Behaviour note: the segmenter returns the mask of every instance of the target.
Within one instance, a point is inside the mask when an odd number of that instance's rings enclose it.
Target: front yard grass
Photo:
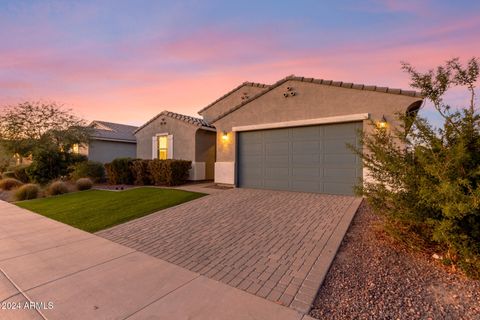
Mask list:
[[[91,190],[67,194],[53,197],[17,202],[15,204],[21,207],[35,212],[50,218],[83,230],[90,232],[94,232],[144,216],[159,210],[174,206],[189,201],[202,197],[204,194],[172,189],[166,189],[146,187],[142,187],[121,191]]]

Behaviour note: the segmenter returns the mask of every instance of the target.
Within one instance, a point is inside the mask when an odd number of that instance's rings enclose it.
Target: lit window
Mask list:
[[[168,155],[168,143],[167,136],[159,136],[158,139],[158,159],[162,160],[166,160]]]
[[[79,146],[78,144],[74,144],[72,147],[72,152],[76,154],[79,154]]]

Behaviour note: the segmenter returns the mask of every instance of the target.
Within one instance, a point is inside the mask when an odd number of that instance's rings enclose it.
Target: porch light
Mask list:
[[[378,128],[381,129],[385,129],[387,126],[387,121],[384,115],[383,115],[381,119],[377,124]]]
[[[228,139],[228,133],[225,131],[223,131],[222,135],[222,139],[223,141],[227,141]]]

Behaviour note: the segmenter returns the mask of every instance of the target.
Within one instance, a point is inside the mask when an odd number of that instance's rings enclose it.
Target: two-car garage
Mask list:
[[[359,183],[362,176],[362,168],[361,159],[347,145],[358,147],[359,142],[358,136],[362,129],[363,122],[355,122],[272,129],[265,130],[243,131],[237,133],[237,149],[236,184],[240,187],[284,190],[336,194],[353,194],[355,185]]]

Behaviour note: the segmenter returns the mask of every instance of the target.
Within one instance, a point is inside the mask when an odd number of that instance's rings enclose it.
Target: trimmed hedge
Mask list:
[[[182,184],[188,179],[189,171],[191,167],[191,161],[181,160],[160,160],[156,159],[150,161],[149,166],[153,181],[155,185],[162,185],[173,186]]]
[[[105,168],[107,173],[108,180],[110,184],[124,184],[131,185],[134,181],[134,177],[131,168],[133,162],[133,158],[118,158],[109,163],[105,164]]]
[[[81,162],[74,165],[71,168],[70,178],[72,181],[76,181],[81,178],[89,178],[95,182],[100,182],[104,181],[105,177],[105,168],[103,164],[99,162],[93,161],[84,161],[86,162]]]
[[[152,184],[152,177],[150,171],[149,164],[152,160],[146,160],[139,159],[132,161],[132,162],[130,166],[131,171],[134,178],[134,184],[137,185],[148,185]]]
[[[191,161],[181,160],[147,160],[124,158],[119,158],[109,163],[105,164],[109,183],[113,184],[160,185],[174,186],[182,184],[188,179],[189,171],[191,167]]]

